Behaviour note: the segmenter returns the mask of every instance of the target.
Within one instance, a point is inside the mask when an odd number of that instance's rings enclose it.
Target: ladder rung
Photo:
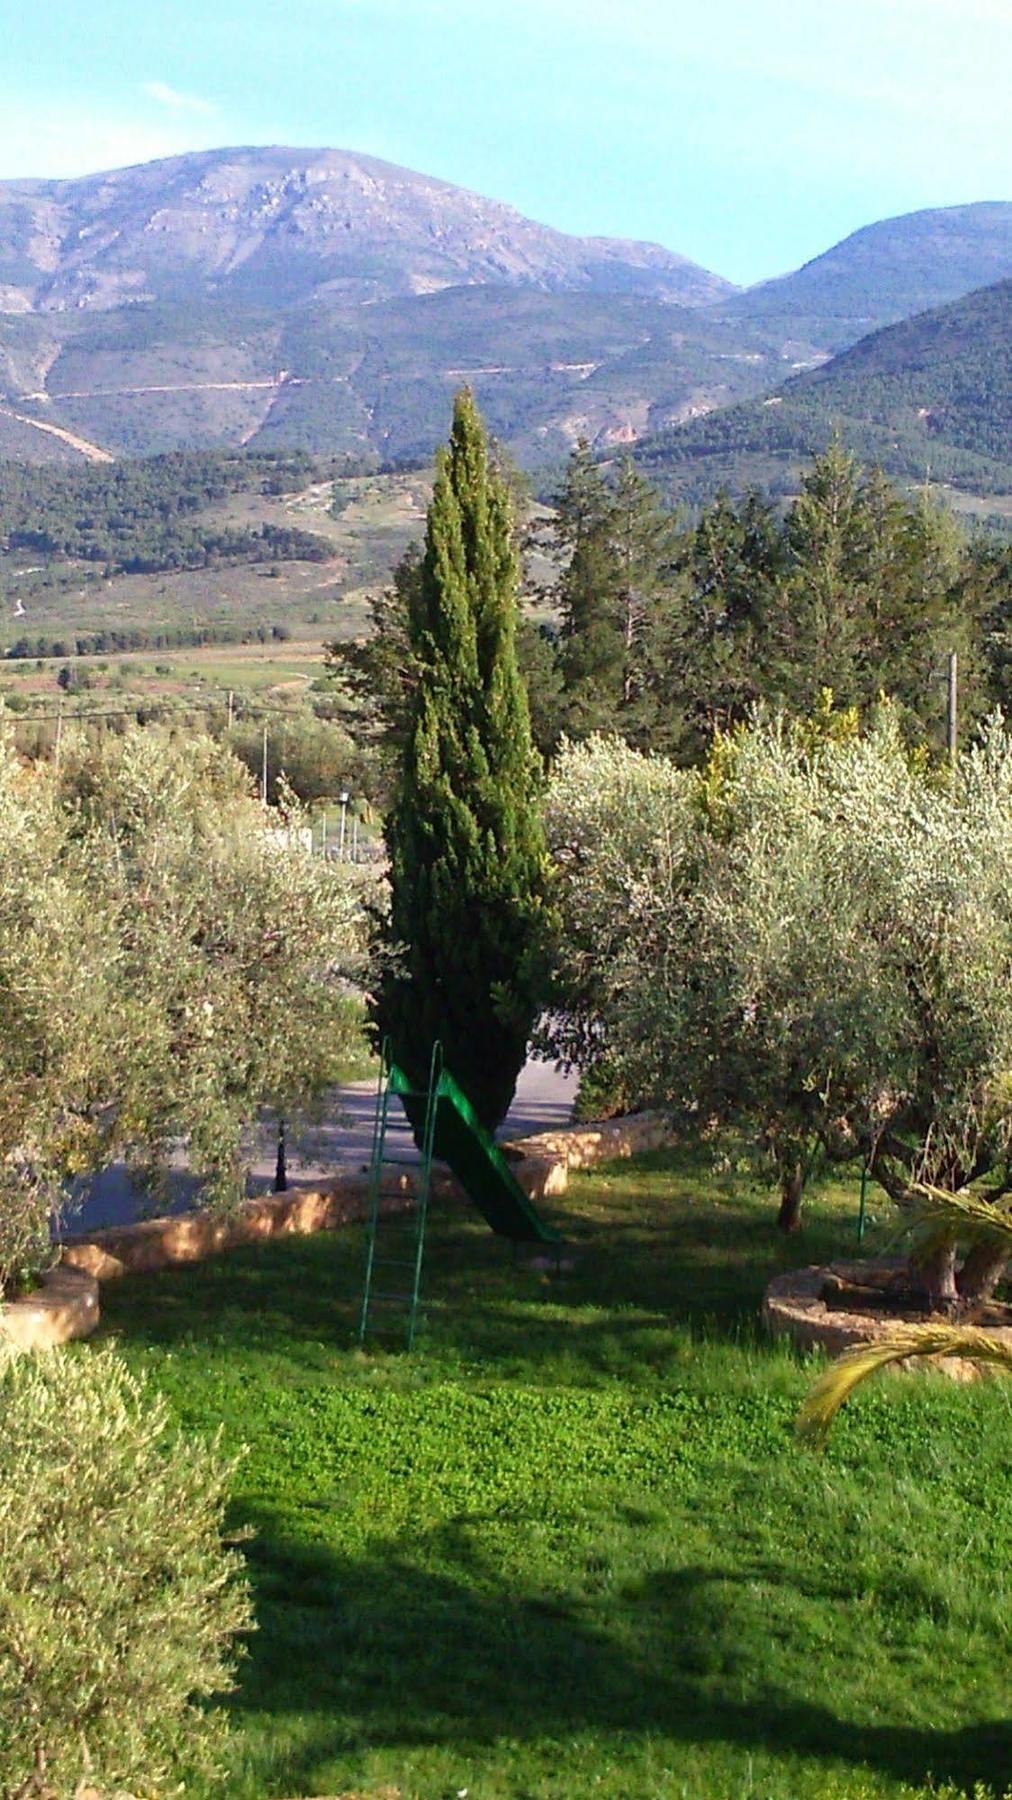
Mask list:
[[[414,1270],[416,1266],[415,1260],[399,1260],[384,1257],[374,1259],[373,1267],[390,1269],[397,1268]]]
[[[370,1306],[377,1304],[412,1304],[415,1297],[410,1294],[382,1294],[371,1292],[369,1299]]]

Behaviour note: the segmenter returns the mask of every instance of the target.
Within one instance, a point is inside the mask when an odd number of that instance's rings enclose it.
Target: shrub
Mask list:
[[[226,1490],[234,1465],[213,1445],[178,1438],[168,1429],[165,1402],[148,1394],[113,1351],[96,1354],[7,1355],[0,1366],[4,1429],[0,1439],[0,1791],[6,1797],[35,1793],[69,1795],[85,1776],[100,1788],[129,1784],[155,1791],[181,1759],[214,1763],[224,1733],[220,1717],[199,1703],[233,1685],[235,1634],[251,1628],[251,1611],[239,1553],[223,1547],[220,1536]]]

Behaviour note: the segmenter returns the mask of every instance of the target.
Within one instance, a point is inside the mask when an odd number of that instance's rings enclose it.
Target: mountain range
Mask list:
[[[925,210],[865,226],[791,274],[748,288],[718,308],[723,316],[823,351],[839,351],[875,330],[1012,275],[1012,203],[995,202]]]
[[[546,467],[584,435],[604,453],[632,444],[657,471],[681,468],[682,446],[709,444],[708,433],[764,418],[801,433],[810,414],[872,420],[887,439],[895,420],[882,409],[891,394],[910,429],[962,453],[951,478],[998,492],[1008,449],[1007,365],[981,348],[989,332],[1007,340],[1008,281],[1012,276],[1012,204],[996,202],[926,211],[865,227],[791,275],[744,290],[657,244],[568,236],[469,191],[349,151],[274,148],[207,151],[71,181],[0,181],[0,457],[95,459],[197,446],[301,447],[387,461],[425,457],[445,432],[450,393],[469,380],[494,431],[528,467]],[[966,441],[967,398],[935,383],[924,327],[905,338],[898,323],[988,286],[999,298],[973,308],[974,357],[994,376]],[[893,373],[883,388],[878,373],[880,356],[923,358],[916,398]],[[945,363],[943,319],[935,366]]]
[[[7,310],[62,312],[73,308],[110,309],[124,303],[214,295],[271,307],[342,295],[358,302],[475,283],[570,291],[637,292],[697,305],[732,292],[732,284],[658,245],[566,235],[462,188],[368,157],[339,150],[267,148],[195,153],[74,180],[0,183],[0,297]]]

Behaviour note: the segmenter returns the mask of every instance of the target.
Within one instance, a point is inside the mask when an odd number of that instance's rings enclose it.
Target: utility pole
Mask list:
[[[63,696],[61,692],[58,704],[58,712],[55,741],[54,758],[55,772],[59,773],[61,754],[63,715]]]
[[[949,652],[948,665],[948,748],[950,764],[954,769],[957,755],[958,699],[958,655],[954,650]]]
[[[230,734],[232,732],[234,720],[234,695],[233,690],[228,690],[228,696],[227,719],[227,729]]]
[[[262,752],[262,767],[261,792],[262,804],[266,809],[268,794],[268,728],[265,722],[263,729]]]
[[[339,860],[344,860],[345,848],[347,809],[350,797],[347,791],[342,791],[339,797],[341,808],[339,843]]]

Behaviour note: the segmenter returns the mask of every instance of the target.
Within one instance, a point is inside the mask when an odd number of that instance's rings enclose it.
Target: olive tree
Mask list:
[[[634,966],[627,935],[642,884],[658,879],[662,862],[691,833],[694,792],[694,778],[664,757],[637,753],[618,737],[594,736],[578,745],[563,740],[544,802],[546,834],[553,858],[561,904],[556,952],[555,1008],[542,1022],[535,1046],[580,1071],[582,1090],[605,1096],[611,1106],[634,1105],[656,1086],[630,1067],[617,1024]]]
[[[358,970],[363,910],[358,874],[302,852],[280,813],[264,814],[239,763],[213,742],[139,730],[100,742],[68,744],[60,767],[20,764],[9,740],[0,738],[0,984],[8,1024],[0,1048],[0,1281],[8,1284],[44,1253],[48,1213],[61,1202],[66,1179],[96,1170],[117,1154],[148,1169],[162,1167],[181,1142],[214,1196],[225,1199],[241,1191],[241,1140],[266,1106],[296,1117],[335,1079],[359,1041],[359,1010],[348,985]]]
[[[624,752],[625,788],[637,789],[638,809],[612,777],[618,752],[604,744],[563,754],[549,796],[549,835],[560,863],[565,929],[561,959],[556,1044],[580,1057],[579,1029],[590,1030],[597,1055],[603,1044],[636,1099],[670,1107],[688,1131],[737,1128],[777,1164],[784,1228],[799,1224],[805,1180],[816,1158],[864,1156],[874,1176],[902,1206],[912,1208],[926,1183],[945,1193],[982,1192],[986,1213],[936,1223],[916,1246],[919,1279],[935,1302],[975,1301],[994,1284],[1008,1254],[987,1232],[987,1208],[1001,1208],[1012,1184],[1008,1161],[1012,1130],[1012,743],[996,721],[950,779],[908,753],[888,709],[864,736],[854,717],[825,710],[815,722],[759,721],[717,745],[707,767],[659,797],[656,771]],[[586,814],[581,792],[610,764],[611,798],[599,808],[594,842],[576,844],[570,821]],[[608,919],[596,962],[589,941],[596,907]],[[957,1248],[968,1251],[957,1276]]]
[[[103,899],[114,915],[120,952],[118,1016],[129,1057],[119,1094],[116,1135],[123,1152],[138,1159],[163,1160],[176,1139],[185,1138],[193,1167],[208,1177],[212,1192],[227,1197],[239,1181],[239,1138],[265,1105],[294,1117],[336,1079],[359,1039],[359,1013],[348,984],[358,969],[363,916],[361,876],[299,848],[297,811],[264,813],[240,764],[209,739],[174,739],[147,730],[85,750],[80,761],[65,761],[60,792],[85,843],[101,858]]]
[[[110,911],[99,902],[100,876],[92,844],[72,840],[68,820],[46,771],[21,767],[8,739],[0,739],[0,993],[4,1023],[0,1041],[0,1291],[14,1284],[47,1255],[49,1212],[58,1204],[63,1179],[101,1163],[111,1134],[107,1073],[121,1062],[113,1013],[121,947]]]

